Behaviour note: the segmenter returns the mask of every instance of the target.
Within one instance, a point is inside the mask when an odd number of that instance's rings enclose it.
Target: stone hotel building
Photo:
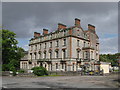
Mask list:
[[[69,27],[66,26],[66,25],[59,23],[58,24],[58,28],[54,32],[50,32],[46,29],[43,29],[43,34],[37,33],[39,32],[34,32],[34,37],[30,40],[29,45],[29,49],[27,59],[22,59],[20,63],[20,68],[28,70],[32,68],[32,67],[41,66],[45,67],[48,71],[77,71],[81,69],[88,70],[98,70],[99,68],[99,38],[96,33],[95,26],[88,24],[88,30],[83,30],[81,26],[81,22],[80,19],[76,18],[75,19],[75,23],[73,26]]]

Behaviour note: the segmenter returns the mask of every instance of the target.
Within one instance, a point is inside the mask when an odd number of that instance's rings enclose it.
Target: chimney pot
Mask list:
[[[44,35],[48,34],[48,29],[43,29],[43,35]]]
[[[40,33],[36,32],[34,32],[34,37],[39,37],[40,35]]]
[[[75,19],[75,26],[80,27],[80,19],[76,18]]]
[[[65,27],[67,26],[61,23],[58,23],[58,30],[63,29],[67,28]]]
[[[95,26],[94,26],[90,24],[88,24],[88,30],[95,30]]]

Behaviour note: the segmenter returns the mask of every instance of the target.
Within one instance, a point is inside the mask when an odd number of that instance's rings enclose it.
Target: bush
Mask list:
[[[10,71],[13,71],[13,76],[16,76],[16,68],[13,66],[11,66]]]
[[[26,71],[22,69],[21,69],[17,71],[20,73],[24,73]]]
[[[3,64],[2,67],[2,71],[9,71],[9,68],[7,64]]]
[[[13,76],[16,76],[16,71],[13,71]]]
[[[42,67],[42,66],[38,67],[35,67],[30,70],[33,70],[33,73],[38,76],[48,75],[48,73],[46,69],[47,68]]]

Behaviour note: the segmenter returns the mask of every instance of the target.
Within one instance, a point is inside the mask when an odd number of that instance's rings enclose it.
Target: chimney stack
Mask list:
[[[75,25],[76,27],[80,27],[80,19],[76,18],[75,19]]]
[[[40,35],[40,33],[36,32],[34,32],[34,37],[39,37]]]
[[[44,35],[48,34],[48,29],[43,29],[43,35]]]
[[[58,24],[58,30],[63,29],[67,28],[66,27],[66,25],[59,23]]]
[[[90,24],[88,24],[88,30],[95,30],[95,26],[94,26]]]

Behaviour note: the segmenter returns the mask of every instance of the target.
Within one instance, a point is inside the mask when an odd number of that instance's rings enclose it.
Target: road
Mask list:
[[[3,76],[2,79],[2,87],[5,88],[118,88],[118,82],[114,80],[117,80],[118,79],[118,75],[113,74],[115,75],[99,76],[55,76],[39,77],[20,77],[16,76],[16,77]]]

